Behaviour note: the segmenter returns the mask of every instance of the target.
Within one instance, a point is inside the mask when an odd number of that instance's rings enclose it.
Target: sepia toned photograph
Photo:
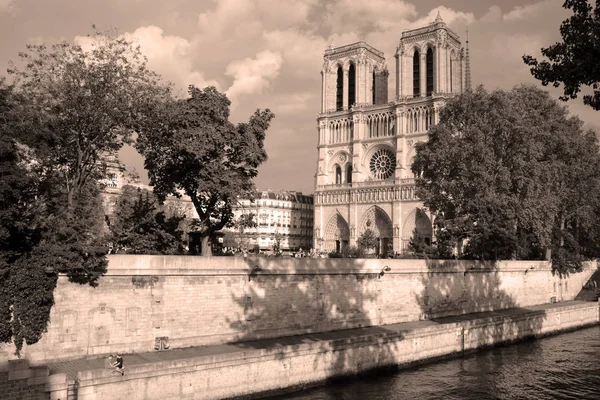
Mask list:
[[[439,400],[595,400],[600,393],[600,0],[0,0],[0,400]]]

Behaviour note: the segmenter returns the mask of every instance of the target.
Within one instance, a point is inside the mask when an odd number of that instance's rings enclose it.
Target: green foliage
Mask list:
[[[551,83],[557,88],[562,83],[564,87],[564,94],[560,100],[575,99],[583,86],[590,86],[593,90],[593,95],[583,95],[584,103],[596,110],[600,110],[600,70],[597,63],[600,58],[600,0],[596,0],[595,8],[592,7],[590,0],[567,0],[562,7],[573,10],[573,16],[563,21],[560,30],[563,41],[542,49],[542,55],[550,60],[539,62],[530,55],[523,56],[524,62],[531,67],[531,74],[545,86]]]
[[[16,89],[27,101],[23,103],[21,113],[29,116],[33,122],[29,128],[20,131],[20,140],[28,144],[34,141],[38,157],[59,167],[68,197],[69,208],[74,205],[74,197],[88,181],[101,179],[105,172],[104,156],[115,154],[125,143],[131,143],[132,132],[137,131],[145,124],[151,124],[149,111],[169,95],[170,87],[161,85],[158,75],[146,69],[146,61],[138,47],[134,47],[133,42],[123,38],[106,36],[97,32],[89,40],[91,48],[87,50],[76,44],[64,42],[53,45],[49,49],[44,45],[28,45],[26,51],[19,54],[22,60],[23,69],[12,64],[8,71],[13,77]]]
[[[117,249],[136,254],[176,254],[182,252],[184,244],[182,238],[183,232],[180,226],[186,215],[175,215],[167,216],[164,207],[160,207],[153,193],[148,190],[125,185],[117,201],[110,225],[110,239]]]
[[[374,250],[378,246],[379,240],[375,233],[371,228],[366,228],[363,232],[357,239],[357,247],[366,253],[369,253],[370,250]]]
[[[361,258],[365,257],[365,253],[364,249],[356,246],[347,246],[343,249],[342,253],[342,257],[345,258]]]
[[[274,116],[269,110],[257,110],[247,123],[233,124],[229,121],[229,111],[230,101],[213,87],[199,89],[191,85],[189,89],[190,98],[164,104],[162,108],[154,110],[161,123],[146,126],[137,141],[136,148],[145,158],[145,165],[155,192],[162,201],[167,195],[181,196],[183,192],[191,198],[199,217],[194,226],[202,238],[202,255],[211,255],[209,240],[213,233],[233,224],[233,206],[238,197],[253,198],[255,189],[251,179],[257,175],[259,165],[267,159],[264,144],[265,134]]]
[[[439,258],[438,256],[436,247],[427,242],[425,237],[421,236],[415,227],[412,235],[408,245],[408,248],[416,258],[424,258],[428,259]]]
[[[169,88],[160,84],[157,75],[148,71],[141,53],[128,40],[95,34],[91,50],[86,51],[81,46],[64,42],[51,47],[30,45],[20,56],[23,63],[11,66],[8,72],[14,78],[10,86],[0,77],[0,338],[4,342],[14,341],[18,355],[24,343],[35,344],[46,329],[59,273],[63,273],[73,282],[95,286],[100,276],[106,272],[106,249],[102,240],[103,217],[100,196],[101,180],[105,172],[103,157],[114,154],[126,143],[131,142],[131,133],[152,122],[147,111],[169,94]]]
[[[570,235],[578,242],[586,241],[598,223],[596,199],[600,193],[600,161],[595,134],[581,131],[581,123],[577,118],[569,117],[565,108],[558,105],[545,91],[521,85],[510,92],[496,91],[489,93],[481,87],[449,101],[440,116],[440,123],[429,130],[429,141],[416,146],[416,156],[412,168],[416,175],[417,194],[436,217],[436,237],[444,252],[466,240],[465,257],[481,259],[504,259],[542,257],[546,248],[555,246],[565,249],[564,239]],[[578,258],[579,249],[572,248],[575,253],[574,258]]]

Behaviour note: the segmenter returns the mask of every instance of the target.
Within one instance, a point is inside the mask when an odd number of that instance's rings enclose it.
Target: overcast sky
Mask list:
[[[522,82],[537,84],[520,58],[525,53],[540,56],[540,48],[560,40],[559,25],[569,14],[561,7],[564,0],[450,0],[443,2],[431,0],[406,1],[390,0],[218,0],[0,0],[0,74],[4,75],[9,60],[14,60],[27,43],[51,43],[63,40],[72,41],[89,33],[93,23],[101,30],[116,28],[121,33],[135,37],[149,60],[149,66],[184,91],[188,84],[200,86],[212,85],[227,93],[232,102],[232,118],[234,122],[246,121],[256,108],[269,108],[277,115],[267,134],[266,144],[269,160],[261,167],[256,183],[259,189],[297,190],[312,194],[316,167],[316,115],[320,106],[320,71],[323,61],[323,52],[329,44],[339,46],[361,40],[384,52],[390,72],[389,88],[394,88],[394,52],[402,31],[432,22],[439,10],[444,21],[464,39],[465,29],[469,24],[473,84],[483,84],[489,89],[509,89]],[[600,130],[600,112],[595,112],[577,99],[568,103],[572,113],[579,115],[589,128]],[[121,152],[121,160],[129,167],[135,167],[144,178],[143,159],[129,147]]]

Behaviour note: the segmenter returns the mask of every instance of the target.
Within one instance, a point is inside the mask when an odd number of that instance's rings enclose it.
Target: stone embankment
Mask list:
[[[489,263],[454,261],[408,260],[358,260],[254,259],[141,256],[111,256],[108,272],[96,289],[70,284],[61,276],[48,332],[38,344],[24,348],[25,360],[14,360],[10,346],[0,348],[0,399],[10,389],[42,398],[66,399],[76,392],[79,399],[112,399],[117,392],[120,397],[134,399],[215,399],[313,384],[335,376],[360,373],[376,368],[413,363],[527,337],[538,336],[598,323],[598,302],[573,301],[575,297],[590,300],[584,289],[590,290],[590,279],[596,270],[596,264],[588,264],[583,272],[565,277],[554,275],[546,262],[532,261]],[[105,367],[106,355],[117,352],[125,353],[126,375],[122,377]]]

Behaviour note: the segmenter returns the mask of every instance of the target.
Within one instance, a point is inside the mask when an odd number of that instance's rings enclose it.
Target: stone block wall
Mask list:
[[[124,379],[105,369],[83,371],[78,374],[80,385],[77,398],[81,400],[96,400],[113,399],[116,393],[129,400],[206,399],[223,399],[291,387],[298,387],[338,376],[355,374],[378,368],[394,365],[402,366],[428,359],[444,357],[486,346],[523,339],[532,336],[538,336],[598,323],[598,304],[590,302],[537,307],[532,310],[522,310],[491,318],[475,318],[467,321],[430,323],[426,321],[411,329],[403,330],[382,330],[377,333],[356,333],[352,336],[319,342],[308,341],[303,343],[278,347],[269,351],[249,348],[245,351],[213,357],[209,356],[165,361],[130,367]]]
[[[491,262],[369,259],[303,259],[111,255],[108,270],[97,288],[69,283],[66,277],[60,277],[48,331],[37,344],[25,348],[22,355],[33,364],[120,352],[126,353],[148,351],[158,348],[176,348],[328,331],[365,326],[381,325],[499,309],[521,307],[573,299],[595,270],[595,264],[589,264],[583,272],[563,278],[553,275],[547,263],[536,261]],[[4,345],[0,350],[0,363],[15,358],[13,347]],[[381,274],[385,266],[391,269]]]
[[[4,364],[0,371],[0,399],[21,400],[67,400],[66,381],[66,377],[63,373],[50,377],[48,368],[44,367],[30,367],[28,360],[11,360]],[[61,388],[61,390],[56,390],[57,383]]]

